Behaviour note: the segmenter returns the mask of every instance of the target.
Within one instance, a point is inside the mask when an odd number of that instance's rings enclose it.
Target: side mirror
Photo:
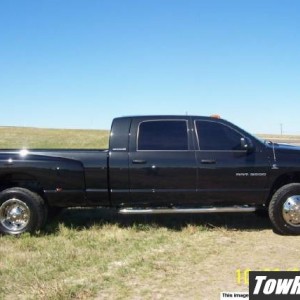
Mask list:
[[[246,137],[242,137],[244,138],[241,138],[241,150],[244,150],[248,152],[249,153],[253,152],[254,150],[254,146],[252,140]]]

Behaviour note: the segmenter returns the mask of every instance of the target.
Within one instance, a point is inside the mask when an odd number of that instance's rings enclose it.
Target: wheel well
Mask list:
[[[292,173],[287,173],[282,175],[276,179],[276,180],[272,186],[267,202],[267,206],[268,206],[275,192],[282,187],[288,184],[293,183],[300,183],[300,173],[298,172],[290,172]]]
[[[11,174],[6,174],[1,176],[0,179],[0,191],[1,191],[8,188],[17,187],[25,188],[31,191],[35,192],[45,199],[43,189],[41,186],[39,181],[33,176],[29,174],[23,173],[9,173]]]

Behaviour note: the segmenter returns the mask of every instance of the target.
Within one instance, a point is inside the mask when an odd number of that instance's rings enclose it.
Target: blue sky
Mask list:
[[[97,0],[25,0],[2,0],[0,6],[0,126],[27,126],[61,128],[78,128],[109,129],[112,118],[117,116],[143,114],[186,114],[203,115],[218,114],[253,133],[279,133],[281,123],[285,133],[300,133],[300,0],[250,0],[200,0],[196,1],[182,0],[144,0],[137,1]]]

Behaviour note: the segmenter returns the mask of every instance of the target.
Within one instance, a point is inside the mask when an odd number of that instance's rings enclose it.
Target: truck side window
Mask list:
[[[196,126],[198,138],[198,142],[200,150],[226,150],[228,151],[241,150],[241,139],[243,136],[233,129],[223,124],[218,123],[213,121],[196,121]]]
[[[188,145],[187,122],[184,120],[157,120],[153,121],[147,121],[140,123],[139,128],[138,135],[137,150],[188,150]]]

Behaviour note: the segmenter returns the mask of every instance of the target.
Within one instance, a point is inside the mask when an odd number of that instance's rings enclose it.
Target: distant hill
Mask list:
[[[257,136],[263,139],[271,140],[271,141],[280,143],[284,143],[299,144],[300,146],[300,135],[284,135],[266,134],[257,134]]]

